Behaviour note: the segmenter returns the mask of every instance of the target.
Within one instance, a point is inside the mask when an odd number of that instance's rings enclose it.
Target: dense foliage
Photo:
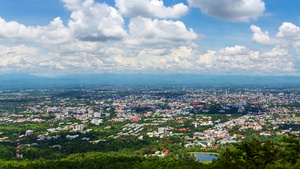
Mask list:
[[[147,158],[132,156],[119,155],[111,153],[107,154],[103,153],[83,153],[81,154],[74,154],[65,159],[52,161],[40,159],[35,161],[29,162],[31,161],[26,160],[18,162],[19,161],[0,161],[0,165],[3,168],[24,168],[28,169],[33,168],[70,168],[74,169],[89,168],[117,169],[122,168],[126,169],[126,168],[130,169],[137,168],[144,168],[146,169],[151,168],[155,169],[160,168],[190,168],[201,169],[207,167],[207,165],[198,162],[193,160],[180,160],[174,159],[153,157],[151,158]]]
[[[165,168],[213,168],[232,168],[239,169],[273,168],[284,169],[288,168],[295,169],[300,168],[300,141],[299,136],[291,135],[285,137],[279,142],[273,142],[269,140],[265,142],[256,141],[239,143],[227,148],[223,154],[219,158],[210,163],[204,163],[198,162],[192,159],[179,159],[166,156],[165,158],[151,157],[143,157],[130,155],[126,155],[118,153],[107,153],[95,152],[72,154],[66,158],[55,160],[46,160],[42,158],[32,161],[26,159],[18,161],[16,160],[0,160],[0,164],[1,168],[77,168],[110,168],[108,169],[117,168]]]
[[[300,153],[299,155],[300,147],[300,138],[294,135],[292,135],[283,138],[280,142],[273,142],[269,140],[263,143],[259,141],[255,140],[251,142],[243,142],[235,145],[231,149],[227,149],[222,155],[219,159],[211,163],[211,168],[247,168],[251,169],[260,168],[280,168],[284,169],[287,168],[291,168],[295,169],[300,168]]]

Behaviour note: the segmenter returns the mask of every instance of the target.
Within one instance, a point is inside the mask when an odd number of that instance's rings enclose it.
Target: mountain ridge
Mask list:
[[[171,85],[195,86],[208,85],[212,86],[227,85],[300,85],[300,77],[296,76],[257,76],[235,75],[207,75],[185,74],[75,74],[52,77],[36,76],[37,75],[14,73],[16,74],[4,74],[0,75],[0,87],[45,87],[88,86],[102,85],[125,86],[144,85],[148,86],[163,85]]]

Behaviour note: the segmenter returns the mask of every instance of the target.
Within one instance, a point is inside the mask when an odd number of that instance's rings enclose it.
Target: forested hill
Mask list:
[[[118,155],[114,153],[84,153],[80,154],[74,154],[65,159],[57,160],[49,160],[39,159],[35,161],[22,160],[20,161],[0,161],[0,168],[20,168],[29,169],[33,168],[48,169],[62,169],[66,168],[73,169],[133,169],[166,169],[179,169],[184,168],[188,169],[192,168],[197,169],[203,169],[208,167],[208,164],[201,163],[196,161],[192,159],[183,160],[164,158],[153,157],[151,158],[146,158],[134,156],[122,155]]]
[[[192,168],[197,169],[220,169],[224,168],[237,169],[261,169],[265,168],[272,169],[300,169],[300,141],[299,136],[291,135],[283,138],[280,142],[265,141],[264,143],[259,141],[247,142],[243,142],[236,144],[232,147],[228,148],[218,159],[210,163],[204,163],[198,162],[192,159],[183,159],[169,158],[167,155],[165,158],[151,157],[146,158],[144,157],[131,156],[114,153],[104,153],[94,152],[75,154],[70,154],[67,158],[58,160],[46,160],[41,158],[34,161],[30,161],[26,159],[6,161],[4,160],[0,160],[0,168],[24,168],[28,169],[33,168],[68,168],[77,169],[89,168],[118,169],[122,168],[129,169],[146,169],[150,168],[155,169],[159,168],[166,169],[179,169],[184,168],[188,169]]]

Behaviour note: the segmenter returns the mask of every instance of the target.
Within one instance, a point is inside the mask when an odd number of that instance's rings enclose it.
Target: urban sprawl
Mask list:
[[[206,151],[217,152],[228,145],[246,140],[254,140],[278,139],[287,134],[298,134],[300,129],[300,88],[271,88],[239,87],[194,88],[184,87],[115,87],[107,86],[102,88],[54,89],[11,90],[1,90],[0,95],[0,144],[17,147],[17,141],[20,147],[20,153],[26,157],[26,153],[31,148],[48,149],[54,152],[66,153],[85,152],[92,150],[106,152],[135,153],[142,156],[156,156],[163,157],[168,156],[183,157],[182,152]]]

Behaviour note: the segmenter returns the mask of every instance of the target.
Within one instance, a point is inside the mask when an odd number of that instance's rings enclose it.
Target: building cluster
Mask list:
[[[0,94],[0,99],[25,100],[33,99],[33,102],[22,102],[15,107],[6,107],[2,104],[0,108],[2,112],[0,119],[0,124],[21,123],[33,122],[40,123],[59,123],[59,127],[54,127],[50,126],[45,132],[50,133],[66,130],[70,132],[65,139],[70,140],[77,139],[80,135],[89,132],[87,128],[106,125],[103,130],[111,130],[111,126],[106,124],[111,123],[123,124],[123,127],[115,133],[106,137],[101,140],[91,140],[87,136],[81,139],[94,143],[105,140],[109,138],[136,137],[143,140],[146,136],[162,138],[167,136],[180,137],[184,140],[182,145],[186,147],[199,146],[206,148],[212,148],[217,146],[236,142],[248,136],[230,133],[234,129],[239,132],[254,131],[258,132],[262,136],[269,136],[273,134],[284,134],[288,132],[298,133],[292,128],[279,131],[280,126],[287,124],[300,124],[299,112],[299,107],[292,105],[300,105],[300,97],[299,90],[294,89],[293,91],[278,89],[229,89],[225,88],[221,89],[211,88],[204,89],[192,88],[188,89],[179,87],[168,89],[149,88],[136,90],[128,89],[121,90],[108,88],[102,89],[84,89],[72,91],[51,91],[43,90],[41,96],[30,90],[17,93],[4,92]],[[50,136],[45,134],[38,137],[37,141],[45,141],[60,138],[60,135]],[[224,115],[227,120],[215,119],[211,117],[216,114]],[[23,136],[30,136],[34,134],[34,131],[29,129]],[[0,142],[8,141],[8,137],[1,137]],[[75,120],[80,121],[77,123],[65,122],[63,121]],[[239,116],[233,118],[234,114]],[[69,94],[74,91],[75,94]],[[81,93],[76,95],[77,91]]]

